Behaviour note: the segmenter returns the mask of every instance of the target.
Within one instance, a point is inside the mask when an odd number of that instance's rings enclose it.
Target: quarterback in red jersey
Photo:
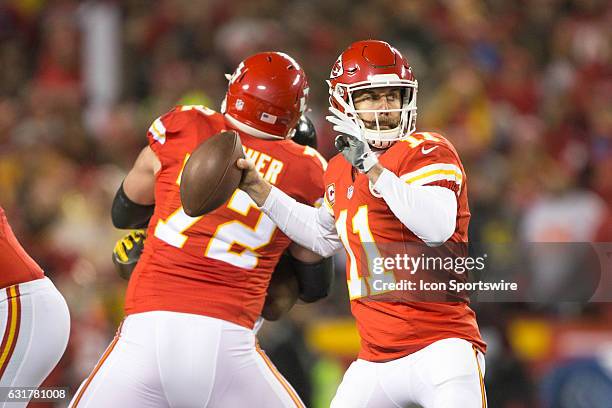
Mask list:
[[[380,257],[383,247],[397,243],[411,243],[434,247],[446,243],[466,243],[469,218],[466,175],[458,155],[451,143],[439,134],[415,131],[417,82],[407,62],[397,50],[385,42],[369,40],[354,43],[339,56],[329,78],[331,116],[327,117],[337,131],[336,146],[341,153],[331,160],[324,176],[326,192],[323,206],[317,209],[298,202],[261,178],[247,161],[239,160],[237,165],[247,171],[241,186],[270,218],[294,241],[324,256],[328,256],[344,247],[347,257],[347,285],[362,344],[358,359],[348,369],[332,403],[332,408],[367,407],[396,407],[416,403],[426,407],[485,407],[486,403],[483,379],[485,343],[481,339],[474,313],[465,301],[449,302],[390,301],[373,297],[378,292],[377,283],[394,281],[397,277],[396,270],[385,271],[378,279],[368,267],[370,258]]]
[[[0,333],[3,333],[0,348],[0,387],[6,389],[20,387],[38,387],[57,364],[64,352],[67,345],[70,329],[70,321],[68,308],[64,299],[36,262],[29,256],[17,240],[8,222],[3,209],[0,206],[0,283]],[[9,405],[17,407],[25,407],[29,402],[24,400]]]
[[[248,57],[231,76],[221,114],[202,106],[179,106],[154,121],[148,132],[148,145],[141,153],[120,188],[113,206],[113,222],[119,228],[137,228],[148,225],[144,250],[130,278],[125,305],[126,317],[115,338],[88,379],[84,381],[70,406],[104,407],[115,406],[143,407],[286,407],[303,406],[299,397],[257,345],[253,329],[261,313],[271,275],[282,254],[288,249],[293,269],[303,269],[309,277],[321,273],[326,264],[321,257],[291,242],[242,190],[237,190],[225,204],[205,216],[189,217],[181,205],[179,189],[182,170],[191,152],[204,140],[224,130],[233,129],[239,133],[245,154],[261,177],[306,205],[317,205],[323,201],[323,173],[326,163],[314,149],[296,144],[290,139],[305,108],[308,90],[305,73],[291,57],[283,53],[267,52]]]

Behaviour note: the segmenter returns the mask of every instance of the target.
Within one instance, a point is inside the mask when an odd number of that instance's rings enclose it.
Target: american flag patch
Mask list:
[[[277,120],[277,116],[269,114],[264,112],[264,113],[261,114],[260,120],[263,122],[271,124],[275,124]]]

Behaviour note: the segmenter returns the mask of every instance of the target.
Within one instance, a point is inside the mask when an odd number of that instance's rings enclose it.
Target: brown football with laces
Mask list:
[[[186,214],[193,217],[204,215],[214,210],[227,201],[238,187],[242,176],[242,171],[236,165],[237,159],[245,157],[238,133],[231,130],[219,133],[203,141],[191,154],[183,170],[180,185],[180,195],[183,207]]]

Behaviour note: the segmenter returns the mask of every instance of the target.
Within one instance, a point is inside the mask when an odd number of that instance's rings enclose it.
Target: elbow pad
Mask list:
[[[125,193],[123,187],[122,183],[115,196],[112,204],[111,215],[113,224],[116,228],[123,229],[141,229],[146,228],[150,219],[153,214],[155,205],[144,205],[138,204],[129,199]]]
[[[307,303],[311,303],[324,298],[328,296],[331,290],[334,278],[334,266],[333,257],[326,258],[316,263],[305,263],[291,257],[292,264],[298,281],[299,289],[299,299]]]

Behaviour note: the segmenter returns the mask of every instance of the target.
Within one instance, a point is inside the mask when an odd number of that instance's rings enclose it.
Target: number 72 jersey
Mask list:
[[[221,114],[200,106],[180,106],[157,119],[148,130],[149,145],[161,162],[161,169],[156,177],[155,188],[156,206],[147,231],[147,239],[143,253],[129,283],[126,299],[126,314],[157,310],[199,314],[221,319],[251,328],[262,309],[270,277],[281,255],[291,242],[243,191],[237,189],[225,204],[205,216],[189,217],[181,206],[179,189],[181,172],[191,152],[203,141],[227,128],[224,118]],[[246,156],[254,161],[257,171],[268,181],[286,192],[298,201],[311,205],[320,203],[323,193],[323,170],[326,164],[315,150],[287,140],[262,140],[240,133]]]
[[[392,256],[388,251],[402,243],[424,243],[404,225],[392,212],[382,197],[373,188],[366,175],[354,171],[351,165],[340,155],[336,155],[330,162],[325,174],[325,206],[333,213],[337,232],[345,248],[347,259],[346,274],[352,312],[356,319],[361,338],[360,358],[370,361],[387,361],[405,356],[443,338],[458,337],[470,341],[484,352],[486,346],[480,336],[474,313],[465,302],[422,302],[377,300],[371,296],[379,294],[375,282],[393,283],[398,279],[394,271],[387,271],[373,279],[373,271],[368,270],[372,264],[371,259],[383,256]],[[467,232],[470,215],[467,199],[465,171],[454,148],[442,135],[424,132],[414,134],[390,147],[379,158],[380,164],[409,184],[439,186],[453,190],[457,199],[457,211],[456,228],[448,242],[468,242]]]

